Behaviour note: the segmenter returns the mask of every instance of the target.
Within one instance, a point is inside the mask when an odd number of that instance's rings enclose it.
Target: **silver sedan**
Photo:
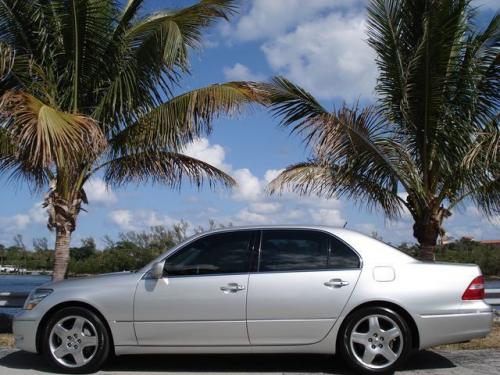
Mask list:
[[[42,353],[57,370],[69,373],[86,373],[98,370],[109,355],[165,353],[340,353],[358,373],[376,374],[390,372],[401,365],[413,351],[440,344],[459,342],[486,336],[492,328],[493,310],[484,300],[483,279],[478,266],[421,262],[373,238],[345,229],[308,226],[275,226],[225,229],[198,235],[173,248],[137,272],[112,274],[48,284],[33,291],[14,321],[14,332],[17,346],[25,351]]]

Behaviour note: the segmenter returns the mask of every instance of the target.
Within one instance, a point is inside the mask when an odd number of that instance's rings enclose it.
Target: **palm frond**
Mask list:
[[[14,64],[15,56],[15,52],[9,46],[5,44],[0,42],[0,83],[9,75],[11,71]],[[0,92],[0,95],[4,94]]]
[[[165,151],[145,151],[126,155],[109,161],[102,166],[106,183],[117,186],[132,182],[141,183],[145,183],[149,182],[162,184],[172,188],[180,188],[182,180],[186,179],[199,188],[206,182],[212,187],[219,183],[226,187],[230,187],[236,184],[233,178],[224,172],[204,162],[186,155],[178,153]]]
[[[10,91],[3,95],[0,113],[6,123],[5,127],[12,141],[16,144],[17,152],[16,157],[33,168],[46,168],[54,164],[61,166],[71,166],[75,161],[79,164],[83,160],[92,160],[102,151],[106,143],[103,135],[95,121],[88,117],[62,112],[57,109],[45,104],[36,98],[24,92]]]
[[[236,9],[235,0],[204,0],[189,7],[178,10],[166,10],[155,13],[133,22],[123,31],[123,35],[116,46],[118,59],[112,67],[113,71],[107,73],[107,77],[112,77],[109,84],[106,80],[103,87],[97,89],[105,94],[96,109],[95,117],[104,122],[120,123],[125,119],[129,121],[134,120],[133,115],[137,115],[135,119],[141,114],[160,104],[164,95],[171,95],[171,85],[175,85],[183,74],[188,72],[188,52],[190,48],[198,48],[201,44],[204,30],[219,19],[227,19]],[[130,117],[123,117],[123,113]]]
[[[377,180],[372,174],[355,171],[346,166],[341,166],[326,163],[320,160],[314,159],[309,161],[292,165],[287,168],[269,184],[268,189],[271,194],[281,193],[288,190],[301,195],[316,195],[327,199],[343,197],[358,203],[369,209],[381,208],[388,217],[395,218],[401,215],[406,203],[402,198],[398,196],[397,191],[391,184],[384,184]]]
[[[312,122],[316,119],[319,119],[330,116],[328,112],[312,95],[302,88],[294,84],[286,78],[278,76],[273,78],[270,83],[260,83],[259,88],[261,94],[271,105],[270,109],[274,116],[281,118],[281,125],[287,127],[296,125],[291,131],[299,130],[302,123]]]
[[[216,84],[194,90],[171,99],[155,108],[143,116],[136,122],[128,126],[110,140],[111,151],[114,155],[122,154],[129,149],[140,149],[146,146],[161,148],[168,147],[172,150],[177,150],[193,139],[211,133],[213,120],[224,114],[232,115],[261,100],[255,88],[251,83],[237,82],[231,82],[223,84]]]

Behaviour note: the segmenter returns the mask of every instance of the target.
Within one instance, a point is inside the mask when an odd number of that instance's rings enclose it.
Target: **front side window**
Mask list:
[[[168,276],[206,275],[215,274],[246,273],[249,269],[250,244],[253,232],[247,231],[240,232],[220,233],[206,236],[187,245],[182,249],[167,258],[165,265],[165,271]]]
[[[259,264],[259,272],[267,272],[306,271],[336,269],[340,270],[345,269],[355,269],[360,267],[360,261],[357,255],[344,243],[334,237],[320,231],[300,230],[264,230],[262,234],[261,246]]]

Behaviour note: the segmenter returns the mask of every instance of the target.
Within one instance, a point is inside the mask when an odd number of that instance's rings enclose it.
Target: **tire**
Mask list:
[[[357,373],[364,374],[383,374],[392,373],[405,362],[412,349],[412,334],[407,322],[396,312],[386,307],[367,307],[354,312],[346,320],[341,329],[338,342],[340,353],[349,366]]]
[[[107,328],[100,318],[94,312],[82,307],[68,307],[60,310],[53,314],[49,319],[42,332],[42,354],[56,371],[72,374],[81,374],[92,373],[98,371],[110,355],[111,341]]]

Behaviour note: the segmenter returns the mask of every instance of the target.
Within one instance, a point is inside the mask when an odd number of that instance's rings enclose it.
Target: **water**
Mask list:
[[[0,275],[0,292],[29,292],[33,289],[41,285],[51,281],[51,276],[42,275],[38,276],[26,275]],[[14,314],[20,309],[16,308],[8,308],[0,307],[0,313],[9,314]]]
[[[0,275],[0,292],[29,292],[36,287],[48,282],[51,280],[51,276],[47,276],[39,275],[41,276],[23,275]],[[486,289],[500,289],[500,280],[494,280],[492,281],[487,281],[485,285],[486,285]],[[9,308],[4,308],[0,307],[0,313],[14,314],[19,309]],[[497,309],[500,309],[500,306],[496,306]]]

